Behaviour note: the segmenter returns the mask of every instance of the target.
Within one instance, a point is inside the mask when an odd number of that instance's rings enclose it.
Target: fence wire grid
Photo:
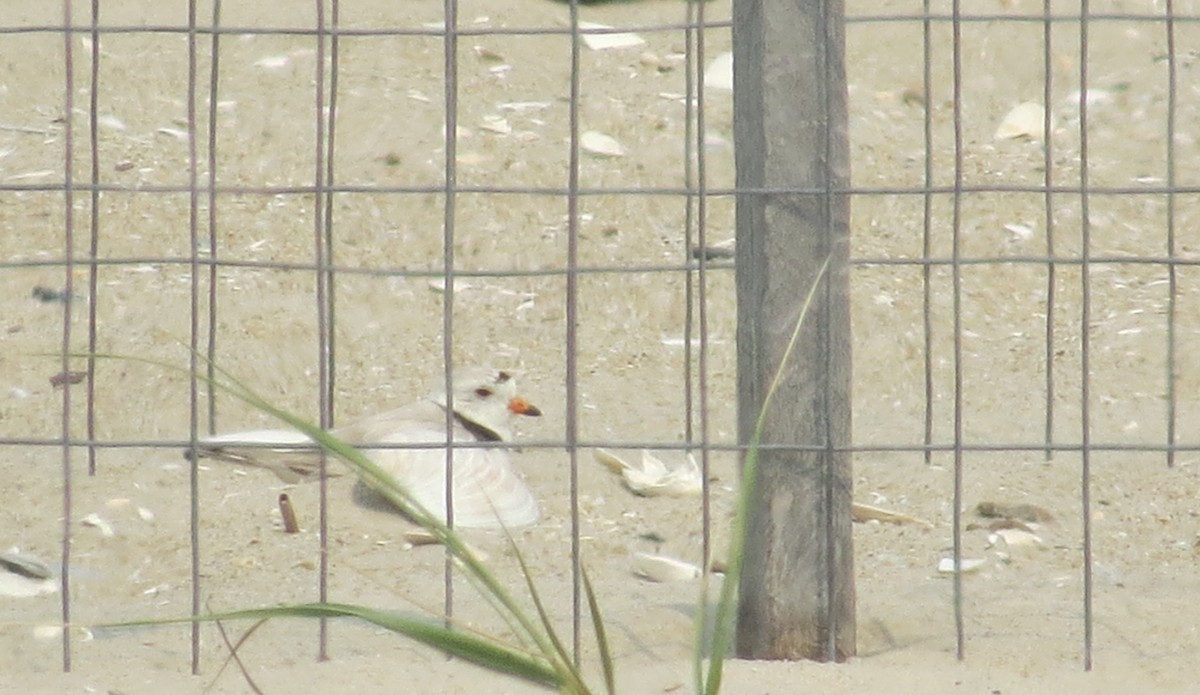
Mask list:
[[[204,385],[224,369],[274,403],[330,428],[451,384],[446,365],[509,368],[544,417],[521,425],[514,461],[541,501],[542,520],[515,535],[545,586],[551,617],[571,626],[576,660],[593,648],[582,639],[581,568],[587,564],[624,635],[616,656],[672,658],[690,653],[690,617],[671,609],[695,587],[637,579],[631,560],[641,553],[703,561],[726,547],[737,479],[734,205],[737,196],[827,192],[739,189],[734,173],[730,3],[379,3],[95,2],[0,9],[0,279],[4,290],[0,363],[0,472],[13,500],[0,514],[3,543],[56,568],[30,598],[5,604],[2,639],[15,645],[58,625],[62,670],[101,668],[103,659],[174,659],[195,674],[225,658],[213,627],[94,639],[80,625],[308,600],[411,605],[492,630],[448,555],[405,546],[406,521],[363,501],[346,476],[287,486],[262,470],[181,459],[178,453],[211,434],[278,426],[264,414]],[[851,265],[855,500],[909,516],[914,523],[855,525],[860,655],[934,644],[960,658],[1029,641],[1053,663],[1126,649],[1157,664],[1195,652],[1197,469],[1200,369],[1200,190],[1196,153],[1198,14],[1194,2],[995,3],[991,10],[930,2],[845,3],[852,186]],[[699,497],[635,497],[592,457],[602,447],[635,461],[644,449],[673,467],[694,455],[704,484]],[[379,638],[363,628],[321,625],[311,633],[268,626],[243,646],[269,664],[278,644],[325,659]],[[7,673],[49,668],[48,642],[11,650]],[[275,504],[289,493],[305,529],[284,535]],[[508,561],[503,539],[482,534],[480,548]],[[942,574],[946,561],[980,569]]]

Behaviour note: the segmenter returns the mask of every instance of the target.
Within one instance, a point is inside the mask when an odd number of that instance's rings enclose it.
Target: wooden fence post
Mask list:
[[[844,53],[844,9],[842,0],[733,0],[735,142],[737,171],[737,265],[739,442],[749,443],[768,387],[782,359],[807,294],[827,257],[831,263],[813,302],[765,422],[758,479],[746,526],[745,561],[739,592],[737,654],[741,658],[844,660],[856,650],[855,598],[851,520],[852,482],[850,453],[833,449],[849,446],[851,381],[849,289],[849,158]]]

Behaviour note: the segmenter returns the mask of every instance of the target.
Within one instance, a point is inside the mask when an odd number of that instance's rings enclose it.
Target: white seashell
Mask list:
[[[622,157],[626,155],[626,150],[614,137],[595,131],[585,131],[580,137],[580,146],[584,152],[599,157]]]
[[[35,639],[46,641],[60,638],[62,633],[62,625],[39,625],[34,628],[33,633]]]
[[[462,166],[472,167],[490,164],[491,158],[484,154],[479,152],[474,152],[461,150],[456,158],[456,162]]]
[[[81,519],[80,524],[98,529],[103,537],[113,537],[115,532],[111,524],[97,513],[91,513]]]
[[[659,69],[663,68],[663,61],[657,54],[651,51],[647,51],[639,54],[639,63],[646,67]]]
[[[643,496],[669,496],[678,497],[700,495],[702,488],[702,474],[693,456],[689,453],[684,463],[673,469],[668,469],[666,465],[647,451],[643,451],[641,461],[636,464],[628,462],[612,453],[598,448],[594,453],[596,460],[615,472],[620,473],[625,486],[634,493]]]
[[[267,56],[260,59],[253,64],[256,67],[268,70],[279,70],[288,67],[292,61],[290,55],[277,55],[275,56]]]
[[[609,469],[611,472],[619,474],[629,465],[624,460],[607,450],[600,448],[594,449],[594,459]]]
[[[1006,114],[997,128],[994,138],[998,140],[1027,138],[1032,139],[1042,139],[1044,132],[1044,121],[1045,113],[1044,108],[1041,104],[1033,102],[1025,102],[1016,106]],[[1054,127],[1052,118],[1051,131]]]
[[[60,582],[56,579],[34,579],[6,572],[0,572],[0,596],[4,596],[16,598],[26,598],[55,593],[59,590]]]
[[[975,572],[980,569],[987,561],[983,559],[973,559],[963,558],[961,561],[961,570],[963,574]],[[950,557],[946,557],[939,561],[937,569],[939,573],[948,574],[953,574],[955,570],[954,558]]]
[[[586,33],[590,31],[598,30],[602,31],[614,28],[607,25],[590,22],[580,21],[579,26],[582,33],[582,39],[586,46],[593,50],[603,50],[635,47],[645,45],[646,41],[637,34],[628,32],[606,33]]]
[[[30,579],[41,580],[52,578],[54,575],[51,569],[41,560],[33,556],[23,553],[16,547],[12,547],[8,551],[0,552],[0,570]]]
[[[179,140],[186,141],[189,139],[189,134],[187,130],[169,127],[161,127],[156,130],[157,133],[171,137]]]
[[[445,293],[447,285],[445,277],[438,277],[429,279],[427,284],[429,289],[437,293]],[[456,293],[468,290],[473,289],[474,285],[462,278],[455,278],[453,282],[453,288]]]
[[[1112,90],[1093,88],[1088,88],[1086,102],[1088,107],[1093,107],[1103,105],[1111,104],[1116,102],[1117,93]],[[1077,90],[1070,93],[1062,102],[1075,109],[1079,109],[1081,104],[1084,100],[1083,93]]]
[[[1027,225],[1014,223],[1010,223],[1003,225],[1003,228],[1016,238],[1023,240],[1027,240],[1033,237],[1034,232],[1033,228]]]
[[[856,522],[864,522],[873,521],[890,523],[899,525],[908,524],[921,526],[927,528],[933,528],[933,524],[925,520],[875,506],[858,503],[852,503],[852,519]]]
[[[62,625],[57,624],[55,625],[39,625],[34,628],[33,633],[35,639],[47,641],[54,639],[60,639],[62,634],[63,629]],[[91,641],[94,637],[93,632],[89,629],[85,627],[75,627],[81,641]]]
[[[694,564],[666,556],[654,555],[639,552],[633,555],[634,573],[649,580],[662,583],[694,580],[701,576],[701,568]]]
[[[482,130],[498,134],[505,135],[511,134],[512,128],[506,119],[497,115],[485,115],[479,127]]]
[[[704,84],[707,89],[733,90],[733,53],[725,52],[716,56],[705,68]]]
[[[38,558],[22,553],[16,547],[0,554],[0,596],[23,598],[53,593],[59,590],[60,583],[52,570]]]
[[[1040,536],[1025,530],[1017,528],[1006,528],[997,530],[989,535],[989,545],[996,545],[1003,542],[1006,547],[1012,548],[1024,546],[1040,546],[1043,542]]]
[[[497,52],[482,45],[474,45],[473,49],[478,58],[486,62],[501,63],[505,61],[504,57]]]
[[[695,246],[691,249],[691,253],[692,257],[698,259],[702,257],[707,260],[735,258],[736,252],[736,239],[732,237],[726,240],[709,244],[703,247]]]
[[[439,544],[439,540],[431,533],[423,529],[416,529],[407,531],[403,534],[405,541],[405,549],[422,546]]]
[[[551,102],[537,101],[526,101],[522,102],[507,102],[498,104],[497,108],[502,111],[508,111],[516,113],[522,113],[545,110],[551,106]]]
[[[683,336],[665,336],[660,339],[661,344],[668,347],[683,347],[689,343]],[[711,345],[724,344],[726,341],[719,339],[714,339],[710,337],[707,341],[703,341],[699,338],[692,338],[690,342],[693,348],[698,348],[703,344]]]
[[[125,131],[127,128],[126,124],[118,117],[114,115],[105,115],[97,117],[97,123],[99,126],[113,130]]]
[[[14,174],[7,177],[7,181],[15,181],[37,179],[51,177],[55,172],[51,170],[38,170]]]

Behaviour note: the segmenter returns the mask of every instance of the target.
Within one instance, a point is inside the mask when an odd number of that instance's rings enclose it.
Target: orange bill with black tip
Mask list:
[[[508,404],[508,409],[513,413],[518,415],[533,416],[542,416],[541,410],[535,406],[522,398],[518,396],[511,399]]]

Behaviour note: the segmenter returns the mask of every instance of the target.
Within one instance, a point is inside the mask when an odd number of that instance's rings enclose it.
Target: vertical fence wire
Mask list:
[[[187,129],[188,231],[190,264],[189,303],[189,438],[195,443],[199,435],[199,403],[200,381],[198,375],[199,362],[201,269],[199,259],[199,182],[197,134],[198,37],[196,0],[189,0],[188,7],[187,43],[188,63],[186,111]],[[201,604],[201,552],[199,530],[201,521],[200,504],[199,457],[193,456],[190,471],[190,519],[192,560],[191,611],[193,616],[199,616]],[[200,668],[200,622],[192,621],[191,628],[192,672],[198,675]]]
[[[1177,67],[1175,33],[1175,13],[1173,0],[1166,0],[1164,8],[1167,52],[1167,84],[1168,88],[1166,122],[1166,238],[1168,295],[1166,309],[1166,399],[1167,403],[1166,424],[1167,466],[1172,469],[1176,464],[1177,423],[1177,346],[1176,323],[1178,287],[1177,282],[1176,209],[1177,205],[1176,186],[1176,160],[1175,156],[1177,95]]]
[[[329,79],[325,161],[326,165],[325,216],[325,252],[329,265],[327,273],[325,310],[327,319],[327,354],[329,380],[325,392],[328,411],[328,426],[332,428],[336,420],[335,399],[337,375],[337,345],[336,341],[337,285],[333,268],[335,264],[333,241],[334,237],[334,198],[337,120],[338,110],[338,89],[340,62],[339,30],[340,22],[340,0],[330,0]],[[330,538],[328,516],[328,477],[324,473],[320,476],[319,505],[320,566],[318,595],[321,603],[328,602],[330,561],[329,554]],[[323,617],[321,627],[319,659],[328,659],[328,635],[327,622]]]
[[[581,576],[582,572],[581,545],[581,526],[579,500],[578,419],[578,338],[577,333],[578,311],[578,268],[580,161],[581,42],[579,0],[570,0],[569,9],[570,39],[570,65],[568,118],[569,140],[567,196],[567,247],[565,301],[565,425],[564,440],[569,458],[570,485],[572,612],[572,643],[574,663],[577,668],[581,665]]]
[[[443,205],[443,286],[442,339],[445,395],[446,471],[445,485],[446,525],[454,529],[453,484],[455,450],[452,445],[454,433],[453,345],[453,312],[455,295],[454,250],[457,192],[458,82],[458,0],[444,0],[443,34],[445,143]],[[444,552],[443,571],[444,597],[444,618],[447,628],[452,624],[454,607],[453,577],[453,556],[448,547]]]
[[[684,231],[685,251],[695,248],[697,256],[704,256],[704,246],[694,242],[693,233],[696,215],[696,201],[690,192],[694,187],[696,176],[694,158],[696,142],[694,115],[696,109],[693,100],[697,70],[694,58],[695,34],[693,3],[689,2],[685,4],[684,22],[685,44],[684,79],[685,85],[683,155],[683,170],[684,186],[689,192],[684,198]],[[694,434],[696,399],[692,366],[694,362],[691,342],[696,321],[695,292],[695,275],[690,270],[684,274],[685,307],[683,333],[683,359],[682,370],[684,393],[684,440],[690,447],[695,438]]]
[[[1089,54],[1090,1],[1082,0],[1080,7],[1079,115],[1080,161],[1079,183],[1081,219],[1081,261],[1080,270],[1081,294],[1080,339],[1081,477],[1081,513],[1083,529],[1083,604],[1084,626],[1083,663],[1085,671],[1092,670],[1093,626],[1093,572],[1090,485],[1091,481],[1091,411],[1090,407],[1091,385],[1090,359],[1091,303],[1091,244],[1089,146],[1088,120]]]
[[[924,461],[926,465],[932,464],[932,455],[935,394],[933,376],[933,315],[932,308],[933,296],[931,259],[932,255],[933,231],[932,226],[933,214],[934,184],[933,153],[934,149],[933,124],[932,30],[931,0],[924,0],[922,26],[923,46],[923,106],[924,172],[922,251],[922,304],[924,401]]]
[[[217,232],[218,225],[217,174],[218,133],[217,122],[219,99],[220,57],[220,34],[217,30],[220,25],[221,0],[213,0],[211,23],[212,33],[210,43],[210,68],[208,94],[207,133],[207,252],[210,263],[208,267],[207,330],[205,349],[205,373],[207,417],[206,433],[210,435],[216,432],[216,396],[215,392],[218,301],[218,260],[219,246]],[[199,623],[193,623],[192,639],[194,654],[194,668],[198,667]],[[198,436],[198,415],[194,401],[191,410],[193,421],[197,423],[194,435]],[[194,143],[197,133],[194,124],[189,130],[189,137]],[[194,245],[191,252],[194,259],[200,251]],[[194,577],[193,586],[198,588],[198,575]],[[192,286],[193,295],[198,296],[198,287]],[[192,308],[194,319],[197,308],[194,304]],[[194,383],[197,373],[193,371],[192,378]],[[197,273],[193,278],[193,283],[199,279]],[[193,533],[199,532],[193,524]],[[193,568],[198,572],[198,567],[194,563]],[[193,354],[199,354],[194,346]]]
[[[328,34],[326,23],[325,0],[315,0],[317,38],[315,68],[314,113],[315,142],[314,161],[313,236],[316,276],[316,299],[319,421],[322,429],[331,429],[333,422],[334,367],[333,280],[332,207],[328,195],[332,181],[326,178],[333,155],[334,112],[331,106],[326,114],[326,82],[325,69]],[[323,604],[328,598],[328,453],[322,449],[319,460],[318,490],[319,538],[319,570],[318,589],[319,599]],[[322,616],[318,621],[318,661],[328,659],[328,620]]]
[[[61,346],[61,368],[64,375],[70,368],[74,258],[74,142],[73,123],[74,101],[74,64],[71,1],[63,0],[63,52],[65,64],[64,77],[63,128],[64,157],[63,172],[64,238],[63,242],[65,281]],[[71,379],[65,379],[62,385],[61,410],[61,470],[63,482],[63,519],[61,545],[62,570],[60,578],[61,594],[63,670],[71,671],[71,604],[70,583],[72,503],[71,436]]]
[[[89,112],[88,116],[90,161],[90,227],[88,281],[88,344],[86,364],[86,426],[88,442],[96,441],[95,418],[95,369],[98,333],[97,327],[98,267],[95,262],[98,256],[100,227],[99,152],[98,115],[100,44],[98,28],[99,16],[99,0],[91,0],[91,30],[89,96]],[[96,447],[90,443],[87,449],[89,477],[96,474]]]
[[[962,567],[962,519],[964,464],[963,459],[963,368],[962,285],[961,245],[962,241],[962,203],[964,191],[964,147],[962,103],[962,21],[960,0],[954,0],[952,12],[952,54],[954,157],[954,187],[952,221],[952,251],[953,359],[954,380],[953,395],[953,446],[954,468],[952,522],[953,528],[953,594],[956,641],[956,656],[961,662],[965,657],[965,642]]]
[[[707,254],[703,250],[708,247],[707,201],[708,189],[705,103],[706,38],[707,26],[704,2],[688,2],[688,22],[693,41],[687,44],[690,62],[695,64],[695,77],[687,94],[687,105],[695,112],[694,149],[696,159],[694,189],[696,221],[696,245],[702,251],[697,255],[696,296],[699,335],[697,371],[701,467],[701,566],[706,573],[712,562],[711,533],[711,497],[708,483],[711,467],[711,454],[709,425],[708,352],[709,347]],[[685,337],[685,344],[690,349],[690,331]],[[693,196],[693,185],[689,182],[689,201]],[[690,377],[691,365],[689,358],[687,368]],[[690,243],[685,243],[685,250],[690,248]],[[688,303],[692,301],[689,290]]]
[[[845,90],[845,71],[841,68],[844,58],[844,5],[837,0],[821,0],[818,12],[824,21],[819,35],[822,45],[825,86],[821,93],[823,102],[820,109],[825,126],[823,160],[830,173],[824,180],[822,195],[825,220],[839,220],[834,211],[840,208],[840,197],[846,193],[834,188],[845,184],[839,180],[841,160],[835,149],[836,131],[845,125],[835,122],[833,90]],[[835,559],[838,555],[837,519],[834,514],[837,485],[835,447],[841,443],[835,441],[834,400],[831,387],[822,392],[820,406],[824,422],[823,433],[824,461],[820,471],[824,511],[823,525],[825,574],[824,585],[826,615],[821,620],[829,627],[824,632],[824,660],[832,664],[840,661],[838,640],[843,635],[839,617],[838,584],[845,578]],[[826,317],[822,323],[826,326],[833,326],[835,284],[827,271],[820,280],[825,297],[823,307]],[[827,373],[836,373],[833,330],[825,330],[825,368]],[[829,244],[829,265],[834,267],[833,258],[841,253],[835,243]],[[830,236],[836,236],[840,231],[831,223]]]
[[[217,119],[219,110],[220,52],[221,0],[213,0],[211,24],[209,95],[207,134],[208,138],[207,153],[208,254],[210,262],[208,270],[208,301],[205,361],[207,392],[207,413],[206,434],[216,434],[216,394],[213,386],[216,375],[216,350],[217,340],[219,247],[217,231],[218,227],[217,169],[218,137]]]
[[[1053,113],[1050,106],[1053,102],[1053,58],[1052,45],[1053,25],[1051,11],[1051,0],[1044,0],[1043,9],[1043,155],[1042,159],[1044,192],[1045,244],[1047,260],[1047,275],[1045,293],[1045,346],[1044,359],[1045,379],[1044,432],[1045,446],[1044,456],[1047,463],[1054,458],[1055,381],[1055,310],[1057,291],[1057,264],[1055,260],[1055,198],[1053,189],[1054,179]]]

